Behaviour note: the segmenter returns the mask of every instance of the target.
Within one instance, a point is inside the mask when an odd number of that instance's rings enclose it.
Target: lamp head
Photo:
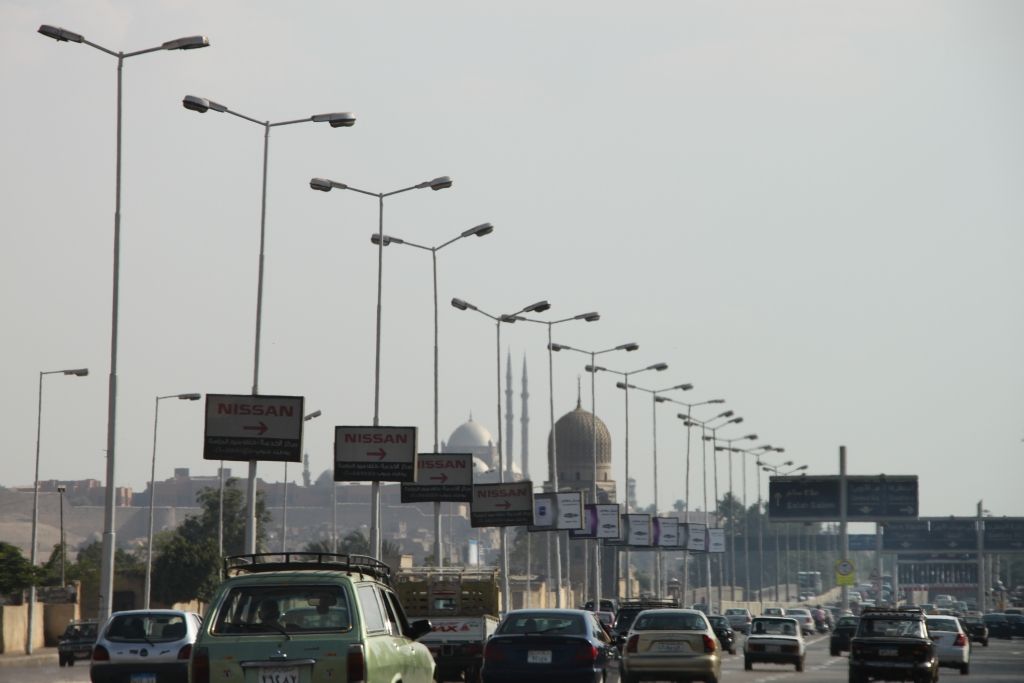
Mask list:
[[[451,178],[447,176],[440,176],[428,182],[426,185],[435,191],[452,187],[453,182]]]
[[[721,404],[725,402],[725,399],[713,399],[706,402],[708,404]]]
[[[183,98],[182,104],[185,108],[200,113],[204,113],[210,109],[219,112],[225,112],[227,107],[208,99],[192,95],[188,95]]]
[[[589,365],[585,365],[585,371],[591,373],[595,373],[604,369],[604,367],[587,364]]]
[[[303,418],[304,421],[308,421],[321,416],[322,415],[322,411],[318,409],[309,414],[305,415]]]
[[[451,305],[456,308],[460,310],[464,310],[471,309],[476,310],[476,307],[467,302],[457,298],[453,298],[451,301]]]
[[[776,452],[782,453],[780,452],[785,452],[785,448],[780,447],[776,447],[772,449]]]
[[[556,352],[560,351],[568,347],[553,342],[548,345],[549,350]]]
[[[480,237],[493,233],[494,227],[490,222],[486,223],[483,223],[466,230],[461,233],[461,237],[475,236]]]
[[[647,369],[652,369],[658,371],[665,371],[668,367],[668,363],[658,363],[648,367]]]
[[[403,239],[384,234],[383,237],[383,246],[388,246],[392,243],[400,244],[405,243]],[[381,235],[378,233],[372,233],[370,239],[373,244],[381,245]]]
[[[656,403],[661,403],[665,402],[670,401],[670,399],[666,397],[655,395],[654,399]]]
[[[685,384],[678,385],[674,387],[673,388],[673,389],[677,389],[685,391],[694,389],[693,388],[693,384],[689,383],[683,383]]]
[[[40,34],[54,39],[60,42],[71,42],[82,43],[84,39],[82,35],[62,28],[49,25],[41,25],[38,30]]]
[[[728,410],[719,414],[716,418],[728,417],[732,417],[734,415],[734,411],[730,410]]]
[[[616,382],[616,388],[622,389],[626,389],[630,388],[631,385],[628,384],[620,381],[621,382]]]
[[[310,118],[315,122],[328,122],[332,128],[345,127],[350,127],[354,125],[356,121],[356,117],[350,112],[338,112],[315,115]]]
[[[201,399],[201,394],[197,393],[186,393],[184,394],[179,394],[178,397],[179,400],[184,400],[195,401]]]
[[[757,434],[749,434],[742,437],[742,439],[751,440],[755,440],[759,437],[758,436]]]
[[[164,42],[161,47],[166,50],[188,50],[209,47],[209,42],[207,37],[199,35],[200,36],[190,36]]]
[[[62,373],[68,375],[72,375],[81,377],[82,376],[86,376],[89,374],[89,370],[86,368],[82,368],[78,369],[67,370]]]
[[[592,322],[600,320],[600,314],[596,312],[589,312],[574,316],[574,319],[579,320],[583,320],[587,322]]]
[[[735,417],[730,420],[726,423],[733,423],[738,424],[743,422],[745,418],[741,417]]]
[[[543,312],[549,309],[550,305],[548,301],[542,300],[530,305],[524,309],[524,312],[537,312],[535,313]]]
[[[329,192],[335,187],[335,183],[325,178],[312,178],[309,184],[312,189],[324,192]],[[339,189],[345,189],[345,186],[339,184]]]

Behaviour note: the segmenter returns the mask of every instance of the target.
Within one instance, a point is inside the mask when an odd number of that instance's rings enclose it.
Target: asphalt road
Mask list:
[[[721,680],[730,683],[773,683],[780,682],[803,683],[845,683],[847,679],[847,656],[831,657],[828,652],[828,638],[819,636],[809,637],[804,673],[796,673],[792,667],[766,664],[755,665],[752,672],[743,671],[742,649],[739,645],[735,657],[725,653]],[[988,648],[976,646],[972,650],[971,673],[963,678],[955,669],[941,669],[940,680],[958,680],[964,683],[1024,683],[1024,640],[1018,639],[1012,641],[992,640]],[[31,665],[0,661],[0,683],[89,683],[88,662],[79,662],[73,667],[60,668],[56,662],[40,666],[38,662]],[[618,676],[611,676],[608,683],[618,683]]]

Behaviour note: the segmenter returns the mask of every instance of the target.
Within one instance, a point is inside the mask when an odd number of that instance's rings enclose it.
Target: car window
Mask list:
[[[707,630],[704,621],[700,616],[693,614],[649,613],[640,615],[634,623],[631,629],[636,631],[653,630]]]
[[[127,613],[113,616],[106,632],[106,639],[112,642],[146,642],[153,643],[178,641],[185,637],[187,630],[184,618],[182,614],[138,613]]]
[[[597,639],[607,644],[612,641],[605,631],[599,619],[596,615],[591,615],[591,629],[594,633]]]
[[[377,596],[377,591],[375,586],[371,584],[365,584],[358,587],[357,591],[363,615],[366,631],[369,633],[382,632],[388,630],[386,619]]]
[[[350,630],[352,626],[349,601],[341,585],[274,585],[260,584],[235,586],[224,598],[215,617],[212,627],[213,634],[261,635],[271,631],[302,632],[342,632]]]
[[[396,595],[390,591],[381,588],[380,596],[390,623],[393,635],[405,637],[410,631],[409,623],[398,599]]]
[[[543,633],[555,633],[569,635],[585,635],[586,627],[580,615],[555,615],[548,613],[533,613],[528,612],[508,615],[497,631],[504,634]]]
[[[907,619],[862,619],[858,627],[858,636],[865,636],[876,637],[880,636],[891,637],[924,637],[922,621]]]
[[[798,630],[796,625],[792,620],[786,619],[756,619],[752,621],[751,629],[751,633],[757,635],[797,635]]]
[[[959,631],[957,624],[953,619],[928,619],[927,626],[930,631],[938,631],[955,632]]]

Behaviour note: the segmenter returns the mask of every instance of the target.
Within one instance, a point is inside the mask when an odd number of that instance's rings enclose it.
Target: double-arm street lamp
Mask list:
[[[787,527],[787,542],[785,560],[783,570],[783,574],[780,574],[779,567],[779,557],[780,553],[779,542],[779,530],[776,526],[775,540],[776,550],[776,561],[775,572],[776,576],[775,589],[775,599],[779,600],[779,580],[781,575],[785,575],[787,578],[785,585],[786,601],[790,602],[790,585],[788,580],[789,572],[789,535]],[[757,461],[759,476],[761,470],[772,473],[777,476],[785,476],[800,471],[806,470],[809,466],[805,465],[795,466],[793,461],[789,460],[779,465],[773,465],[759,460]],[[791,467],[787,472],[780,471],[785,467]]]
[[[600,315],[596,312],[587,312],[558,320],[548,321],[521,316],[517,316],[518,320],[544,325],[547,327],[549,366],[549,407],[551,430],[551,446],[548,464],[551,478],[552,490],[557,496],[559,489],[557,446],[557,436],[555,428],[554,396],[553,389],[553,354],[552,329],[554,325],[579,320],[590,322],[599,321]],[[561,543],[561,532],[556,529],[554,533],[556,566],[556,608],[562,608],[562,589],[563,585]],[[531,574],[528,567],[527,574]],[[600,609],[595,605],[595,610]]]
[[[776,451],[770,444],[764,444],[746,449],[729,446],[730,452],[741,454],[742,478],[743,493],[742,498],[742,504],[744,511],[744,527],[743,531],[744,549],[744,598],[749,602],[751,594],[749,535],[750,537],[749,510],[747,503],[747,456],[752,455],[756,458],[763,453]],[[762,557],[758,563],[761,574],[758,590],[759,602],[761,599],[761,591],[763,587],[763,552],[762,519],[763,513],[761,508],[760,487],[758,477],[758,499],[757,508],[759,551]]]
[[[252,394],[258,396],[260,359],[263,292],[264,287],[267,189],[269,141],[271,129],[276,127],[307,122],[327,122],[332,128],[353,126],[356,118],[350,112],[319,114],[297,119],[284,120],[277,122],[263,121],[232,110],[224,105],[206,98],[187,94],[182,101],[184,108],[199,113],[210,111],[229,114],[262,127],[264,132],[261,195],[260,232],[255,330],[255,340]],[[254,553],[256,541],[256,488],[257,460],[252,460],[249,465],[246,506],[246,552]],[[223,537],[223,461],[221,461],[220,476],[220,519],[219,542],[222,549]]]
[[[41,429],[43,376],[54,374],[59,374],[82,377],[87,376],[89,372],[86,368],[52,371],[40,371],[39,376],[39,382],[37,416],[37,431],[35,459],[35,468],[31,533],[30,563],[34,572],[37,559],[38,508]],[[29,601],[27,621],[28,631],[26,645],[26,654],[33,654],[33,633],[36,592],[35,580],[29,588]],[[61,541],[63,554],[63,537]],[[63,507],[63,498],[61,502]]]
[[[659,515],[660,511],[658,491],[659,487],[657,447],[657,406],[661,399],[667,398],[660,395],[666,392],[679,390],[686,391],[693,389],[692,383],[680,384],[656,390],[641,387],[625,382],[617,382],[616,387],[624,390],[633,389],[649,393],[652,397],[652,451],[654,496],[655,518]],[[662,551],[659,546],[656,551],[654,578],[655,595],[659,597],[664,594],[663,579],[663,558]]]
[[[439,384],[438,299],[437,252],[456,241],[470,236],[483,237],[493,232],[494,226],[490,223],[483,223],[463,231],[452,239],[435,246],[426,246],[390,235],[375,233],[371,236],[371,243],[384,247],[394,244],[405,245],[430,252],[432,261],[434,342],[434,377],[433,452],[437,454],[439,443]],[[443,565],[441,515],[441,502],[434,502],[434,553],[436,562],[439,567]]]
[[[514,323],[522,313],[539,313],[550,309],[550,304],[545,300],[538,301],[510,314],[493,315],[462,299],[454,298],[450,301],[452,306],[459,310],[472,310],[486,317],[495,322],[496,336],[496,364],[497,408],[498,436],[497,442],[499,482],[504,482],[506,469],[504,461],[502,435],[501,386],[501,355],[500,332],[502,323]],[[502,526],[500,533],[500,545],[502,580],[502,603],[504,611],[511,609],[509,579],[509,568],[507,546],[507,527]],[[511,463],[509,463],[509,474],[511,474]]]
[[[764,519],[767,513],[767,509],[763,502],[761,491],[761,474],[760,457],[768,452],[781,453],[786,452],[784,448],[766,444],[755,448],[746,450],[745,454],[754,456],[757,474],[758,541],[759,560],[758,565],[758,591],[759,601],[763,604],[764,578]],[[776,554],[776,569],[778,559]],[[749,566],[749,554],[747,560]]]
[[[598,495],[598,468],[597,425],[596,408],[595,373],[591,373],[591,414],[593,460],[592,467],[592,501],[595,505],[599,502]],[[563,350],[572,351],[589,355],[593,367],[596,362],[596,356],[615,351],[625,351],[630,352],[638,350],[639,345],[632,342],[597,351],[588,351],[562,344],[551,342],[548,348],[555,353]],[[601,563],[601,547],[600,540],[596,538],[593,541],[593,571],[594,577],[593,604],[595,610],[601,610],[601,583],[602,576]]]
[[[384,236],[383,225],[384,199],[410,190],[430,188],[435,191],[452,187],[453,182],[449,176],[442,176],[388,192],[373,192],[357,188],[347,184],[324,178],[314,178],[310,180],[310,188],[327,193],[333,189],[348,190],[361,194],[378,198],[378,240],[377,298],[376,313],[375,346],[374,393],[373,427],[379,426],[380,371],[381,363],[382,280]],[[371,524],[370,553],[375,558],[381,560],[380,504],[380,481],[373,481],[371,488]]]
[[[625,399],[625,423],[624,427],[625,443],[624,453],[625,465],[625,508],[627,515],[631,510],[630,499],[629,436],[629,378],[633,375],[652,370],[661,372],[668,368],[668,363],[655,363],[633,371],[623,372],[591,364],[584,367],[587,372],[594,373],[603,371],[621,376]],[[632,599],[632,583],[630,573],[630,553],[627,545],[623,554],[625,566],[626,594],[628,599]]]
[[[733,483],[732,445],[735,441],[746,440],[755,440],[759,437],[755,434],[747,434],[747,435],[730,439],[720,439],[728,446],[719,446],[715,444],[714,448],[715,452],[725,452],[728,460],[728,469],[730,504],[730,523],[729,527],[730,563],[729,577],[730,585],[730,599],[735,601],[736,575],[736,529],[738,518],[736,511],[737,500]],[[743,515],[745,519],[746,511],[744,503]]]
[[[106,444],[106,484],[104,510],[104,524],[99,593],[98,619],[102,622],[110,615],[112,607],[115,547],[115,435],[117,384],[118,317],[119,309],[120,236],[122,155],[122,79],[124,59],[161,50],[188,50],[207,47],[210,41],[204,36],[190,36],[168,41],[154,47],[132,52],[114,51],[85,39],[82,35],[62,28],[49,25],[41,25],[37,32],[60,42],[73,42],[88,45],[117,59],[115,196],[113,258],[110,371],[108,382],[107,435]]]
[[[151,465],[150,493],[145,581],[144,582],[143,608],[149,610],[151,598],[151,582],[154,532],[155,490],[155,468],[157,448],[158,421],[160,401],[169,398],[176,398],[180,400],[195,401],[201,399],[201,393],[184,393],[175,395],[157,396],[155,400],[152,458]]]

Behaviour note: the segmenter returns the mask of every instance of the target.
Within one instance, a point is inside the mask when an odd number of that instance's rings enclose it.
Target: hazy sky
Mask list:
[[[495,233],[459,242],[440,252],[441,439],[471,414],[496,435],[495,326],[478,314],[452,309],[452,296],[499,314],[548,298],[550,320],[597,309],[602,321],[556,326],[554,341],[596,350],[635,340],[640,351],[605,355],[600,363],[623,371],[667,361],[669,371],[636,376],[635,383],[655,389],[692,381],[684,402],[724,397],[745,422],[720,436],[756,434],[816,475],[837,473],[838,447],[847,445],[851,474],[919,474],[922,515],[972,515],[980,498],[995,515],[1024,515],[1024,267],[1024,3],[979,0],[879,2],[344,2],[1,0],[0,5],[0,185],[3,189],[2,310],[2,485],[32,485],[39,371],[88,366],[89,378],[49,376],[44,379],[40,478],[105,479],[106,401],[110,351],[116,59],[85,45],[55,42],[35,32],[41,23],[63,26],[113,50],[135,51],[198,32],[210,37],[207,50],[150,53],[125,60],[121,292],[116,484],[142,490],[149,477],[155,396],[183,392],[250,393],[252,386],[263,129],[231,115],[183,110],[184,94],[205,96],[259,120],[283,121],[348,110],[359,116],[352,129],[310,123],[274,128],[270,140],[260,393],[302,396],[325,416],[306,425],[306,445],[316,474],[332,463],[333,425],[370,424],[373,413],[376,200],[349,191],[313,192],[307,182],[320,175],[372,191],[390,191],[444,174],[456,181],[451,190],[408,192],[385,202],[385,232],[431,246],[487,220]],[[381,423],[419,426],[421,451],[432,443],[432,306],[429,253],[394,245],[384,252]],[[541,482],[549,418],[545,328],[521,323],[502,327],[502,357],[511,349],[517,381],[524,356],[530,368],[531,472]],[[157,476],[165,479],[177,466],[212,475],[217,463],[202,460],[203,405],[162,401]],[[658,425],[660,501],[665,509],[683,495],[684,430],[674,407],[661,406]],[[651,398],[631,393],[630,452],[641,505],[653,499]],[[613,375],[598,375],[597,412],[612,430],[616,476],[621,482],[625,407]],[[587,358],[566,352],[555,356],[555,413],[574,408],[579,375],[589,409]],[[279,481],[281,464],[260,464],[259,476]],[[694,470],[693,507],[700,506],[699,467]],[[748,498],[757,498],[750,466]]]

